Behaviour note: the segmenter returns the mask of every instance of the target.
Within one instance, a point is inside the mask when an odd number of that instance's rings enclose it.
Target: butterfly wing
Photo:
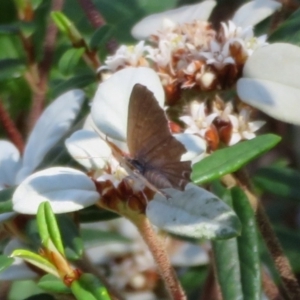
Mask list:
[[[152,92],[142,85],[136,84],[133,88],[130,98],[128,115],[127,142],[131,156],[145,166],[145,177],[151,178],[152,184],[156,173],[156,178],[163,176],[171,183],[173,187],[183,189],[185,185],[189,180],[191,169],[191,163],[187,161],[183,162],[180,161],[181,157],[186,151],[185,147],[177,140],[172,136],[164,110],[160,107]]]

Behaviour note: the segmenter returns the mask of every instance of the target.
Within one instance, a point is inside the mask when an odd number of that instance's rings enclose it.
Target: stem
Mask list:
[[[287,258],[284,254],[283,250],[274,232],[261,204],[259,204],[258,209],[256,215],[257,223],[261,233],[265,241],[267,247],[270,253],[273,258],[275,265],[278,271],[283,282],[283,287],[284,285],[285,290],[291,299],[295,300],[300,299],[300,290],[299,285]]]
[[[33,102],[29,117],[28,131],[30,131],[36,122],[43,110],[45,101],[45,97],[47,90],[47,85],[50,68],[51,68],[54,49],[57,32],[58,30],[53,21],[50,21],[46,33],[44,45],[44,49],[43,53],[44,53],[43,59],[40,64],[38,68],[38,75],[37,90],[35,90],[33,98]],[[51,10],[55,10],[60,11],[63,6],[64,0],[53,0]]]
[[[139,217],[133,220],[131,219],[135,224],[148,247],[152,254],[154,259],[156,262],[161,276],[173,300],[183,300],[187,299],[185,294],[174,270],[171,264],[168,256],[163,244],[162,240],[157,236],[152,227],[149,221],[145,216],[140,214]]]
[[[94,4],[91,0],[78,0],[78,1],[85,13],[85,14],[93,27],[96,29],[102,27],[106,23],[104,19],[100,13],[99,13]]]
[[[101,27],[106,24],[106,22],[103,17],[97,9],[94,4],[91,0],[78,0],[78,1],[82,8],[89,21],[94,28],[97,29]],[[115,52],[118,47],[118,44],[116,40],[112,39],[113,40],[108,41],[106,47],[110,54],[116,53]],[[98,69],[100,65],[101,64],[99,64]]]
[[[269,300],[283,300],[277,287],[275,284],[266,272],[267,271],[262,270],[262,281],[263,289],[265,293]]]
[[[24,147],[24,142],[22,137],[20,133],[12,119],[10,117],[8,113],[5,109],[1,100],[0,101],[0,121],[2,124],[8,136],[15,146],[16,146],[20,153],[23,153]]]

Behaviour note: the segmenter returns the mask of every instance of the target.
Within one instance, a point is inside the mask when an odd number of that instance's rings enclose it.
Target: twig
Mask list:
[[[95,29],[102,27],[106,23],[104,19],[97,9],[96,8],[94,4],[91,0],[78,0],[79,3],[83,9],[88,19],[92,25]]]
[[[23,153],[24,147],[24,142],[22,137],[19,131],[15,125],[15,124],[4,107],[1,99],[0,101],[0,121],[2,124],[8,136],[13,143],[18,149],[21,152],[19,153]]]
[[[101,27],[106,24],[106,22],[103,17],[97,9],[94,4],[91,0],[78,0],[79,3],[83,9],[89,21],[94,28],[97,29]],[[106,47],[110,54],[113,54],[118,47],[118,42],[114,39],[112,39],[107,42]]]
[[[134,222],[152,254],[155,261],[156,261],[158,269],[163,280],[173,300],[185,300],[187,299],[184,291],[171,264],[162,241],[162,240],[158,238],[151,225],[147,217],[141,214],[139,219],[135,219]]]
[[[263,289],[265,293],[269,300],[283,300],[277,287],[275,284],[266,272],[265,270],[262,270],[262,281]]]
[[[43,59],[38,67],[38,75],[39,77],[37,85],[38,91],[35,92],[33,98],[33,102],[31,110],[29,116],[28,130],[29,132],[42,112],[45,102],[45,97],[47,90],[47,84],[49,73],[51,67],[54,50],[55,41],[58,30],[53,21],[50,21],[46,33],[44,45],[44,49],[43,53],[44,53]],[[51,10],[60,11],[63,6],[64,0],[53,0]]]
[[[300,300],[300,289],[299,285],[288,260],[284,253],[278,240],[267,217],[261,204],[259,203],[256,215],[257,223],[261,233],[263,237],[267,247],[270,253],[273,258],[275,265],[278,271],[283,282],[283,286],[289,296],[293,300]]]

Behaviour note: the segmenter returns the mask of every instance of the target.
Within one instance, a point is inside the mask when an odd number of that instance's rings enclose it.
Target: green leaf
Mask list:
[[[255,173],[254,180],[255,185],[265,192],[273,194],[280,198],[291,199],[298,202],[300,201],[300,172],[292,169],[278,166],[270,166],[272,167],[261,168]]]
[[[95,31],[92,36],[89,44],[91,49],[97,49],[101,46],[105,45],[109,39],[111,39],[113,36],[113,32],[114,30],[112,26],[106,24]]]
[[[40,293],[42,294],[37,294],[26,298],[23,300],[54,300],[57,299],[52,296],[52,295],[44,293]]]
[[[78,212],[78,217],[80,222],[83,223],[87,222],[88,223],[100,221],[105,221],[117,218],[120,218],[120,215],[117,214],[100,208],[94,205],[83,209]]]
[[[236,187],[230,190],[231,192],[234,208],[242,224],[242,234],[237,239],[238,245],[238,249],[241,273],[242,285],[244,300],[261,300],[261,272],[258,240],[255,216],[253,210],[245,193],[240,188]]]
[[[35,253],[28,250],[22,249],[17,249],[16,251],[15,249],[11,255],[13,257],[19,257],[23,259],[29,263],[46,272],[54,275],[58,277],[59,277],[59,275],[54,265],[47,260],[43,257]]]
[[[13,264],[14,260],[13,258],[8,257],[5,255],[0,255],[0,272],[4,271],[6,269]]]
[[[300,32],[299,27],[300,29],[300,9],[298,8],[289,18],[282,23],[278,27],[270,36],[268,39],[271,43],[277,41],[290,43],[298,45],[300,45]]]
[[[37,286],[47,291],[55,293],[61,293],[65,294],[67,293],[71,293],[70,289],[58,278],[50,274],[47,274],[40,279]]]
[[[56,85],[53,91],[53,96],[54,98],[71,89],[78,88],[83,88],[92,83],[93,83],[97,82],[96,75],[92,73],[85,73],[87,74],[83,74],[75,76],[67,80],[65,80]]]
[[[0,34],[18,34],[19,32],[19,26],[16,24],[3,24],[1,25],[0,26]]]
[[[84,245],[89,247],[93,245],[105,244],[110,242],[129,243],[131,242],[131,240],[118,233],[114,232],[109,232],[101,230],[95,229],[88,229],[84,228],[80,230]]]
[[[59,228],[57,223],[56,218],[52,210],[51,206],[49,202],[44,202],[44,207],[46,220],[50,237],[55,246],[62,255],[64,255],[64,249],[63,245]],[[41,206],[43,204],[42,202]]]
[[[85,51],[85,49],[83,48],[70,48],[72,49],[68,49],[63,55],[59,61],[59,65],[58,65],[60,70],[63,74],[67,75],[73,72],[78,63],[82,56]]]
[[[69,38],[73,44],[81,44],[81,41],[83,41],[83,39],[80,33],[70,19],[63,13],[59,11],[54,11],[50,13],[53,20],[57,26],[60,30],[62,32],[69,37]]]
[[[237,240],[236,237],[228,240],[222,241],[216,241],[212,242],[214,258],[215,258],[216,271],[222,294],[224,300],[236,300],[243,299],[243,294],[241,282],[240,264],[239,259]],[[226,191],[222,198],[227,204],[232,205],[232,201],[230,191]]]
[[[12,206],[12,196],[16,188],[14,187],[10,188],[8,188],[0,191],[0,214],[2,213],[11,212],[13,211]]]
[[[281,137],[271,134],[267,134],[255,138],[251,140],[242,142],[230,147],[223,149],[217,151],[208,157],[202,160],[194,165],[192,175],[191,177],[193,182],[197,184],[202,184],[224,176],[226,174],[231,173],[236,171],[249,162],[272,148],[281,141]]]
[[[25,69],[25,65],[23,60],[22,59],[14,58],[9,58],[5,59],[1,59],[0,62],[0,71],[1,69],[0,76],[0,80],[10,79],[13,78],[20,77],[24,71]]]
[[[47,246],[48,241],[49,243],[50,235],[46,218],[45,211],[45,203],[47,202],[44,202],[39,205],[37,215],[37,220],[38,232],[40,236],[41,242],[47,249],[48,244]]]
[[[71,289],[74,294],[78,299],[95,300],[109,300],[111,299],[108,294],[107,290],[105,288],[101,283],[93,274],[84,273],[78,280],[73,282],[71,286]]]
[[[146,210],[146,214],[152,224],[168,232],[184,237],[188,237],[196,239],[200,239],[204,238],[211,239],[227,239],[239,234],[241,229],[241,225],[234,211],[219,198],[206,190],[190,183],[186,186],[184,191],[175,190],[171,188],[162,190],[167,197],[157,193],[154,197],[148,204]]]
[[[83,251],[83,243],[80,237],[79,231],[77,227],[70,217],[71,216],[69,216],[65,214],[61,214],[56,216],[59,226],[61,234],[65,249],[65,254],[68,259],[73,260],[79,259],[82,255]]]

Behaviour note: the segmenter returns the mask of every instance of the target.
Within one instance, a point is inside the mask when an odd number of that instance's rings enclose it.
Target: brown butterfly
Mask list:
[[[164,111],[159,105],[152,92],[144,86],[140,84],[135,84],[131,93],[128,110],[127,143],[130,155],[123,156],[123,160],[127,166],[137,174],[143,175],[147,180],[158,189],[167,188],[173,188],[183,190],[186,184],[190,181],[191,165],[191,161],[180,161],[181,157],[186,151],[185,147],[176,139],[172,135],[169,128],[167,119]]]

